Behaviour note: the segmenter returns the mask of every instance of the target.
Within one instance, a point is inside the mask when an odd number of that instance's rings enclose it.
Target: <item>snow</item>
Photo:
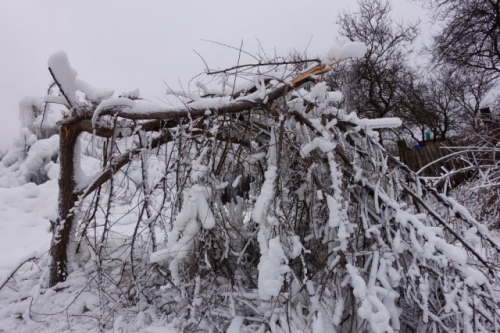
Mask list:
[[[218,108],[226,106],[235,100],[232,100],[231,97],[225,96],[224,97],[204,98],[201,100],[192,102],[187,104],[183,104],[176,106],[166,106],[160,105],[144,100],[136,100],[134,106],[126,109],[122,110],[122,114],[128,114],[128,113],[149,115],[154,116],[155,113],[173,112],[178,111],[182,111],[186,110],[186,106],[193,109],[204,109],[208,110],[212,109],[215,110]],[[236,99],[241,100],[243,99]]]
[[[374,332],[395,332],[399,331],[399,310],[396,308],[394,300],[399,296],[395,291],[375,286],[376,273],[379,262],[375,252],[368,286],[360,275],[358,269],[350,264],[345,265],[351,279],[351,284],[353,288],[353,293],[356,298],[361,304],[358,310],[358,314],[361,319],[366,319]],[[383,298],[383,302],[375,295],[381,294]]]
[[[479,244],[481,240],[479,236],[477,234],[477,230],[476,226],[471,228],[464,231],[464,239],[465,239],[474,246]]]
[[[47,169],[46,167],[51,160],[59,153],[59,135],[55,135],[47,139],[37,140],[31,147],[25,161],[21,167],[22,174],[26,179],[28,181],[33,180],[37,183],[41,182],[40,178],[44,178],[48,173],[52,165],[51,163]]]
[[[120,98],[116,98],[104,100],[100,102],[100,103],[95,110],[92,119],[92,123],[94,127],[100,112],[104,109],[112,107],[120,107],[122,106],[132,108],[136,105],[135,101],[128,98],[123,98],[118,97]]]
[[[241,331],[241,327],[243,323],[244,318],[241,316],[235,316],[231,322],[231,323],[227,330],[226,329],[226,333],[240,333]]]
[[[59,134],[59,127],[57,124],[63,117],[62,113],[57,108],[53,108],[48,104],[46,108],[44,114],[41,114],[36,117],[33,122],[33,128],[32,132],[36,135],[38,139],[45,139],[50,137],[55,134]]]
[[[397,118],[381,118],[377,119],[363,119],[357,124],[363,128],[375,129],[386,128],[395,128],[399,127],[403,124],[402,123],[401,119]]]
[[[378,118],[373,119],[363,118],[359,118],[355,112],[347,114],[342,110],[338,109],[333,109],[329,111],[334,113],[340,121],[344,121],[352,123],[358,126],[359,129],[367,130],[367,135],[372,136],[378,136],[378,132],[371,131],[374,129],[387,128],[396,128],[402,126],[402,120],[396,117]]]
[[[22,258],[26,258],[30,256],[34,253],[42,254],[47,251],[50,243],[51,235],[48,231],[50,225],[49,220],[57,218],[57,197],[58,191],[57,180],[51,180],[38,186],[33,183],[28,183],[21,186],[10,188],[0,188],[0,280],[3,280],[12,269],[15,268]]]
[[[84,81],[79,79],[75,79],[75,85],[76,89],[84,93],[85,93],[86,97],[92,101],[101,101],[101,100],[110,98],[114,93],[114,90],[96,88]]]
[[[44,102],[51,103],[60,104],[65,105],[67,102],[65,98],[62,96],[48,95],[44,97]]]
[[[168,95],[172,95],[178,98],[182,97],[192,101],[200,100],[201,97],[200,97],[199,93],[195,93],[183,91],[176,91],[169,88],[169,89],[166,90],[166,94]]]
[[[95,88],[88,83],[80,79],[77,79],[78,73],[71,66],[67,55],[64,51],[60,51],[50,56],[48,62],[49,69],[50,69],[61,90],[61,96],[47,95],[44,100],[49,103],[65,104],[68,107],[76,107],[79,103],[77,95],[77,91],[83,92],[88,99],[93,102],[100,102],[103,100],[109,99],[114,93],[112,90]]]
[[[2,160],[2,164],[7,167],[11,166],[15,163],[20,161],[24,159],[27,154],[28,149],[37,141],[37,137],[27,128],[22,128],[19,133],[17,137],[13,141],[11,146]]]
[[[340,213],[341,207],[340,203],[331,196],[327,194],[327,202],[328,208],[330,212],[329,217],[329,226],[333,228],[333,227],[337,227],[340,223]]]
[[[361,42],[353,42],[346,38],[345,38],[338,41],[337,45],[336,45],[329,49],[329,51],[325,53],[322,57],[322,62],[327,64],[332,61],[349,58],[360,58],[364,56],[367,52],[367,48],[365,44]]]
[[[496,301],[496,286],[488,272],[477,259],[490,256],[489,249],[483,249],[485,237],[491,237],[487,228],[454,199],[441,197],[448,205],[437,214],[451,215],[459,235],[479,254],[474,259],[460,243],[460,237],[450,237],[434,217],[404,198],[394,171],[387,172],[387,156],[360,157],[362,150],[377,149],[377,144],[356,131],[396,127],[402,123],[398,118],[359,119],[355,113],[346,114],[327,103],[342,96],[327,91],[326,84],[318,83],[309,91],[303,89],[293,96],[297,108],[304,100],[316,103],[313,111],[304,114],[320,135],[282,117],[287,140],[293,140],[303,159],[313,153],[320,156],[304,168],[290,188],[288,164],[278,165],[277,124],[272,120],[265,123],[271,138],[267,143],[259,137],[242,156],[250,164],[263,159],[258,167],[267,168],[262,178],[261,169],[254,173],[257,185],[244,207],[220,207],[213,190],[240,185],[242,170],[232,172],[235,178],[222,183],[213,170],[219,156],[213,141],[207,140],[181,156],[171,156],[184,171],[177,174],[176,184],[184,183],[182,190],[165,181],[165,188],[156,188],[162,199],[152,195],[155,183],[174,175],[163,163],[168,148],[151,152],[144,149],[139,157],[145,172],[135,162],[115,175],[112,203],[106,208],[107,185],[101,188],[97,216],[91,226],[97,239],[102,226],[104,211],[109,207],[113,229],[102,249],[110,258],[105,274],[113,286],[100,290],[85,289],[90,282],[95,287],[97,254],[92,244],[82,243],[80,266],[73,264],[69,279],[58,286],[63,290],[46,289],[47,270],[32,280],[16,277],[16,287],[24,283],[22,292],[4,289],[0,299],[0,331],[17,331],[20,326],[38,329],[37,313],[62,313],[61,317],[98,318],[111,305],[116,312],[106,326],[116,332],[176,332],[171,321],[187,321],[176,327],[205,329],[206,322],[196,322],[200,318],[221,318],[216,331],[237,332],[318,332],[342,331],[346,311],[369,332],[399,332],[406,302],[420,307],[424,322],[438,322],[449,315],[467,322],[461,325],[470,329],[475,308],[485,311],[483,297]],[[39,114],[29,113],[44,103],[39,99],[26,99],[21,106],[21,116],[26,125],[0,165],[0,282],[24,259],[46,252],[50,240],[49,221],[57,218],[58,134],[45,137],[36,129],[45,126],[49,134],[56,127],[56,109],[46,109],[47,122],[41,123]],[[56,77],[66,91],[82,92],[98,106],[92,120],[94,124],[104,109],[119,106],[122,113],[179,110],[187,107],[160,107],[139,99],[138,89],[111,99],[112,91],[97,89],[78,79],[64,54],[56,54],[50,59]],[[207,99],[195,92],[187,106],[199,108],[209,117],[216,108],[240,100],[266,98],[265,75],[254,74],[249,81],[256,91],[249,96],[229,97],[233,80],[225,76],[215,87],[199,82],[200,93],[211,94]],[[102,141],[95,150],[89,148],[89,136],[82,134],[75,160],[75,180],[79,189],[88,184],[89,174],[101,171]],[[330,53],[328,60],[363,54],[362,45],[345,41]],[[203,275],[226,259],[237,264],[231,283],[223,276]],[[311,228],[299,236],[293,215],[298,213],[303,204],[313,217]],[[354,123],[359,146],[351,146],[337,126],[337,120]],[[138,280],[131,284],[126,298],[120,289],[134,278],[122,273],[134,255]],[[52,331],[71,331],[70,323],[55,317],[49,325]],[[131,136],[116,144],[122,153],[138,144]],[[150,296],[163,298],[165,309],[152,309]],[[442,287],[442,305],[436,315],[435,287]],[[180,140],[189,140],[193,132],[171,129]],[[134,234],[144,247],[131,249],[127,243]],[[91,201],[80,200],[75,218],[88,219],[79,210]],[[149,242],[149,228],[163,232],[154,242]],[[167,311],[172,304],[186,309],[185,315]],[[337,117],[326,125],[320,117],[327,112]],[[344,150],[352,165],[339,159],[338,149]],[[288,197],[298,198],[294,211],[289,211]],[[469,221],[462,226],[452,213],[457,213]],[[376,167],[369,173],[361,167],[365,161]],[[125,282],[118,287],[113,278],[121,275]],[[212,299],[217,297],[221,307],[210,308]],[[48,96],[46,100],[62,102],[60,96]],[[137,132],[142,141],[151,139],[146,133]],[[363,241],[366,245],[362,251],[353,252]],[[154,206],[163,199],[171,206]],[[319,175],[320,186],[310,179]],[[143,281],[154,284],[154,288],[144,287]],[[208,129],[213,135],[219,130],[216,126]],[[137,209],[142,203],[147,216]],[[98,331],[95,326],[84,331]],[[108,301],[115,296],[119,302]]]
[[[216,109],[221,107],[226,106],[231,103],[231,98],[229,97],[216,97],[212,98],[203,98],[205,99],[199,101],[195,101],[189,104],[189,107],[193,109]]]
[[[332,151],[336,146],[337,145],[328,138],[321,137],[317,137],[312,140],[313,141],[301,147],[301,156],[304,157],[308,156],[313,149],[319,148],[322,152],[326,153]]]
[[[259,243],[261,251],[261,256],[258,268],[259,273],[258,280],[258,287],[259,295],[262,300],[269,300],[273,297],[277,297],[279,294],[285,280],[284,274],[288,273],[290,270],[288,266],[288,261],[281,245],[279,237],[275,237],[268,242],[262,228],[259,232]]]
[[[310,97],[313,99],[318,100],[316,101],[321,102],[325,101],[327,93],[327,89],[328,87],[326,82],[321,82],[317,84],[311,89]]]
[[[239,175],[238,175],[231,185],[234,188],[236,188],[238,185],[242,176],[241,174]]]
[[[169,234],[166,248],[155,252],[150,255],[150,261],[154,263],[161,263],[170,260],[169,268],[172,274],[173,281],[180,284],[180,279],[178,275],[178,266],[192,248],[194,237],[200,230],[200,225],[205,229],[212,229],[215,225],[215,220],[207,200],[211,197],[211,188],[196,184],[191,187],[185,194],[186,198],[182,209],[176,218],[172,229]]]
[[[19,106],[19,115],[21,126],[21,128],[25,127],[29,129],[31,132],[35,132],[34,128],[35,128],[34,122],[36,118],[44,109],[44,104],[42,98],[34,97],[25,97],[20,101]]]
[[[67,54],[63,51],[59,51],[49,57],[48,65],[68,100],[71,105],[70,106],[74,105],[76,101],[76,95],[77,87],[75,81],[78,74],[77,71],[72,68],[69,62]]]
[[[328,100],[335,102],[339,102],[342,101],[343,97],[343,96],[342,92],[338,91],[332,91],[334,92],[329,92],[327,93],[328,97]]]
[[[142,328],[137,332],[140,333],[179,333],[179,331],[170,327],[166,326],[153,326],[153,325],[148,327]]]
[[[256,153],[251,155],[247,158],[246,162],[250,164],[254,164],[258,161],[262,159],[266,156],[266,153],[262,152],[260,153]]]
[[[275,182],[277,175],[277,170],[276,166],[270,166],[268,170],[265,173],[265,180],[252,212],[252,219],[259,224],[263,224],[267,223],[266,217],[268,208],[271,203],[271,200],[274,195],[274,190]]]
[[[129,91],[122,92],[119,97],[128,98],[134,100],[140,97],[140,89],[136,88],[136,89]]]

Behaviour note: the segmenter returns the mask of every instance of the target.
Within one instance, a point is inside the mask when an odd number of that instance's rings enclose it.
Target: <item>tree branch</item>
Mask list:
[[[223,70],[213,71],[207,71],[206,74],[209,75],[214,75],[219,74],[226,73],[230,71],[239,69],[244,68],[251,68],[265,66],[272,66],[291,65],[304,64],[312,62],[322,63],[319,59],[307,59],[305,60],[288,61],[272,62],[260,62],[256,64],[245,64],[231,67]]]
[[[127,152],[122,154],[116,158],[114,163],[110,165],[99,175],[95,178],[93,182],[84,189],[77,190],[76,194],[84,198],[101,186],[110,179],[111,179],[114,174],[124,166],[128,164],[135,157],[145,148],[140,148],[136,148]],[[152,140],[150,149],[158,148],[164,144],[169,142],[173,140],[173,137],[170,132],[167,131],[162,134],[156,138]]]
[[[50,67],[48,68],[51,75],[58,87],[59,87],[60,91],[64,97],[65,99],[68,103],[69,108],[72,108],[73,106],[71,102],[58,81],[51,68]]]

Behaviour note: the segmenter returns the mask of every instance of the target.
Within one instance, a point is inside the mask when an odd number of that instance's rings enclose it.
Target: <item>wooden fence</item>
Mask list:
[[[454,145],[448,140],[430,140],[421,142],[417,147],[409,148],[404,140],[397,141],[399,152],[400,160],[408,166],[412,170],[417,172],[426,166],[428,166],[419,173],[420,176],[435,177],[442,175],[447,171],[456,170],[465,167],[464,163],[452,157],[446,158],[452,151],[446,148]],[[451,178],[452,185],[456,186],[468,178],[470,176],[465,173],[460,173]]]

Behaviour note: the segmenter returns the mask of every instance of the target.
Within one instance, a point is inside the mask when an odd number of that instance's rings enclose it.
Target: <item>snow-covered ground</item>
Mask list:
[[[38,168],[35,163],[30,165],[37,170],[48,170],[48,180],[39,185],[28,181],[26,170],[30,153],[28,156],[11,164],[0,162],[0,332],[102,332],[97,323],[89,316],[66,321],[61,319],[67,308],[74,308],[83,313],[89,308],[97,312],[100,305],[94,293],[85,291],[88,281],[83,272],[76,272],[70,280],[74,281],[63,287],[65,291],[58,293],[39,289],[40,276],[47,265],[47,252],[51,243],[50,221],[57,217],[58,186],[58,164],[45,160],[45,164],[52,168]],[[154,333],[161,332],[174,333],[178,332],[159,322],[146,325],[140,319],[130,325],[121,322],[119,317],[113,325],[128,332]],[[132,234],[138,214],[125,204],[120,211],[124,217],[115,226],[115,231],[124,235]],[[84,155],[81,160],[81,166],[85,174],[91,174],[99,163],[97,159]],[[42,262],[28,262],[12,275],[20,264],[33,257],[40,258]],[[38,149],[38,157],[43,157],[43,151]],[[36,152],[36,147],[31,143],[31,151]],[[51,139],[43,139],[36,142],[47,142]],[[30,154],[33,159],[35,154]],[[21,139],[27,136],[21,135]]]
[[[32,183],[28,183],[18,187],[8,188],[0,188],[0,281],[3,281],[20,262],[35,254],[39,255],[48,250],[51,237],[49,230],[50,226],[49,220],[55,217],[58,191],[56,180],[51,180],[39,186]]]

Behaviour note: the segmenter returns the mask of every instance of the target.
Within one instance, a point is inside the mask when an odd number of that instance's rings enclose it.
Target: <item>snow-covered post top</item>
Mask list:
[[[51,55],[48,61],[49,70],[60,88],[65,100],[53,101],[62,104],[67,104],[67,106],[72,107],[75,103],[76,94],[76,90],[75,81],[78,74],[77,71],[72,68],[70,64],[66,52],[60,51],[52,55]],[[52,102],[51,100],[46,102]]]
[[[63,96],[54,96],[50,95],[46,96],[45,101],[51,103],[63,104],[70,108],[78,105],[76,92],[79,91],[83,92],[89,100],[99,102],[109,98],[114,94],[113,90],[105,89],[96,89],[86,82],[77,78],[78,73],[70,65],[67,54],[62,51],[60,51],[50,56],[48,62],[49,70],[60,89]]]

